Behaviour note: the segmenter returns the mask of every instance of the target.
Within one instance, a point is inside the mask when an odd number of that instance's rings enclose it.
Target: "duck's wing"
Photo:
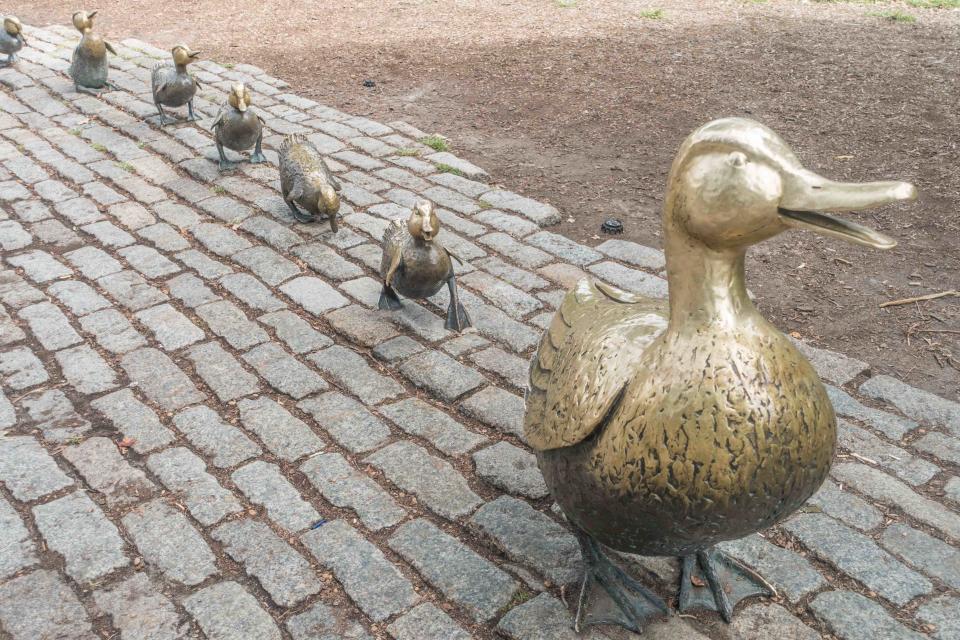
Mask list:
[[[620,400],[623,391],[632,378],[636,363],[642,353],[667,324],[666,301],[636,296],[604,284],[581,280],[566,296],[541,340],[536,354],[532,360],[526,397],[525,434],[530,446],[541,451],[571,446],[587,438],[611,416]]]

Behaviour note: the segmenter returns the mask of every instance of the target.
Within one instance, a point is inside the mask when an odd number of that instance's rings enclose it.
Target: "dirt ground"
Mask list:
[[[557,231],[595,245],[600,222],[609,216],[623,219],[627,238],[659,246],[659,209],[669,164],[680,141],[694,128],[715,117],[741,114],[766,123],[788,140],[808,167],[832,178],[845,180],[906,179],[920,187],[920,202],[849,216],[900,239],[899,247],[882,253],[796,231],[754,248],[748,261],[748,280],[763,312],[785,330],[869,362],[916,385],[955,399],[960,393],[960,296],[880,309],[881,302],[960,288],[960,10],[922,9],[892,2],[858,4],[795,1],[599,0],[374,0],[304,2],[289,0],[204,0],[146,3],[127,0],[97,0],[97,29],[118,39],[134,36],[166,47],[184,41],[219,62],[250,62],[286,80],[299,92],[341,110],[383,120],[403,119],[424,130],[449,135],[454,152],[489,170],[497,184],[555,204],[565,216]],[[31,24],[69,23],[72,9],[59,0],[33,0],[17,11]],[[893,11],[913,15],[916,22],[901,22],[879,15]]]

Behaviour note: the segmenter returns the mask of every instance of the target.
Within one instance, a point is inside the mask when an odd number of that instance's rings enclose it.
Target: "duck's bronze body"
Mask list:
[[[447,329],[462,331],[472,325],[469,317],[459,300],[453,264],[453,260],[461,261],[437,240],[440,224],[432,204],[425,200],[415,204],[408,220],[393,220],[384,233],[380,274],[384,281],[378,307],[384,310],[395,310],[401,307],[397,292],[409,298],[420,299],[429,298],[438,292],[445,284],[448,288],[450,299],[445,325]]]
[[[568,293],[541,342],[531,367],[524,428],[552,494],[580,534],[587,570],[577,621],[582,619],[587,588],[596,581],[612,596],[620,612],[615,621],[638,631],[644,616],[666,609],[662,601],[606,559],[596,542],[630,554],[683,556],[680,609],[701,605],[718,610],[728,621],[739,597],[769,591],[764,580],[711,548],[717,542],[738,538],[773,525],[799,508],[826,478],[836,443],[836,420],[825,389],[808,361],[750,303],[743,276],[746,248],[795,225],[879,248],[896,244],[880,233],[815,212],[862,209],[916,196],[912,186],[902,183],[842,184],[828,181],[804,169],[783,141],[766,127],[745,119],[725,119],[701,127],[683,143],[671,171],[663,219],[670,303],[630,295],[605,285],[583,281]],[[694,585],[699,570],[710,591]]]
[[[5,61],[0,61],[0,67],[12,65],[17,59],[17,53],[22,49],[26,42],[22,34],[22,26],[18,18],[14,16],[6,16],[3,20],[3,30],[0,30],[0,52],[8,56]]]
[[[340,205],[339,193],[342,187],[327,166],[320,153],[313,144],[300,135],[292,135],[284,139],[279,151],[279,168],[282,194],[295,218],[301,222],[313,222],[319,214],[328,216],[331,229],[335,234],[338,229],[338,212]],[[305,213],[298,210],[298,205],[304,209]]]
[[[158,63],[154,68],[151,75],[153,99],[159,113],[161,126],[167,124],[167,118],[162,107],[181,107],[186,104],[188,108],[188,121],[196,120],[193,108],[193,99],[200,84],[187,70],[187,65],[195,60],[200,53],[192,51],[185,45],[177,45],[172,50],[172,63]]]
[[[73,51],[69,72],[77,91],[98,95],[105,88],[110,86],[108,79],[108,71],[109,67],[107,53],[117,55],[111,44],[93,31],[93,18],[97,15],[96,11],[88,13],[82,11],[73,14],[73,24],[81,34],[81,40]]]
[[[253,164],[266,162],[266,158],[262,152],[263,125],[258,115],[250,109],[251,97],[249,89],[242,83],[233,84],[227,101],[221,108],[212,126],[220,160],[219,167],[221,171],[232,167],[224,152],[224,147],[239,152],[254,148],[254,152],[249,156],[249,162]]]

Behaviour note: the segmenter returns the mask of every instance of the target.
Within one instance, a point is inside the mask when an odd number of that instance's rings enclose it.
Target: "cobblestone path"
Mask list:
[[[520,430],[526,361],[566,287],[586,273],[633,291],[663,296],[662,253],[615,239],[587,248],[540,228],[559,216],[554,208],[489,185],[481,168],[417,143],[422,133],[401,122],[380,125],[286,93],[284,83],[246,65],[194,64],[205,87],[197,105],[208,123],[233,80],[248,82],[271,135],[264,142],[272,150],[287,133],[304,133],[326,154],[344,183],[344,223],[335,237],[325,224],[295,224],[278,193],[275,166],[244,166],[232,176],[219,176],[208,131],[200,125],[155,126],[148,71],[168,53],[134,40],[123,41],[111,75],[119,89],[97,98],[75,94],[63,73],[76,37],[70,30],[32,28],[20,64],[0,72],[0,383],[0,638],[21,640],[101,638],[144,639],[511,638],[520,640],[573,638],[569,611],[576,594],[579,550],[553,507]],[[840,449],[830,481],[802,512],[778,528],[726,546],[728,551],[756,568],[782,593],[778,601],[751,602],[728,628],[712,616],[676,618],[649,627],[646,638],[960,638],[960,478],[960,405],[925,393],[840,355],[804,347],[826,381],[841,421]],[[439,206],[445,242],[469,263],[462,270],[463,300],[480,331],[457,336],[442,329],[443,298],[393,314],[376,311],[380,233],[421,195]],[[676,562],[646,558],[640,567],[667,592],[678,579]],[[608,628],[587,637],[625,637]]]

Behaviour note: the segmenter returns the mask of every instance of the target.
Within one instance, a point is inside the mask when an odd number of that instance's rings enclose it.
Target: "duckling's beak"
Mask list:
[[[201,52],[197,51],[192,51],[188,53],[188,57],[192,59],[196,59],[200,56]]]
[[[855,211],[878,207],[896,202],[916,200],[917,190],[912,184],[896,181],[861,183],[845,183],[828,180],[810,171],[803,170],[784,177],[784,194],[781,199],[778,211],[781,220],[786,226],[808,229],[824,235],[834,236],[855,243],[880,249],[891,249],[898,243],[893,238],[862,225],[827,215],[822,212]]]
[[[422,239],[429,242],[434,238],[436,234],[436,230],[432,226],[430,216],[424,216],[421,228],[421,235]]]
[[[243,97],[240,97],[237,101],[237,107],[238,111],[243,112],[247,111],[247,105]]]
[[[87,15],[87,19],[90,20],[91,20],[97,15],[98,11],[99,10],[94,10],[96,11],[91,12],[88,14]]]

